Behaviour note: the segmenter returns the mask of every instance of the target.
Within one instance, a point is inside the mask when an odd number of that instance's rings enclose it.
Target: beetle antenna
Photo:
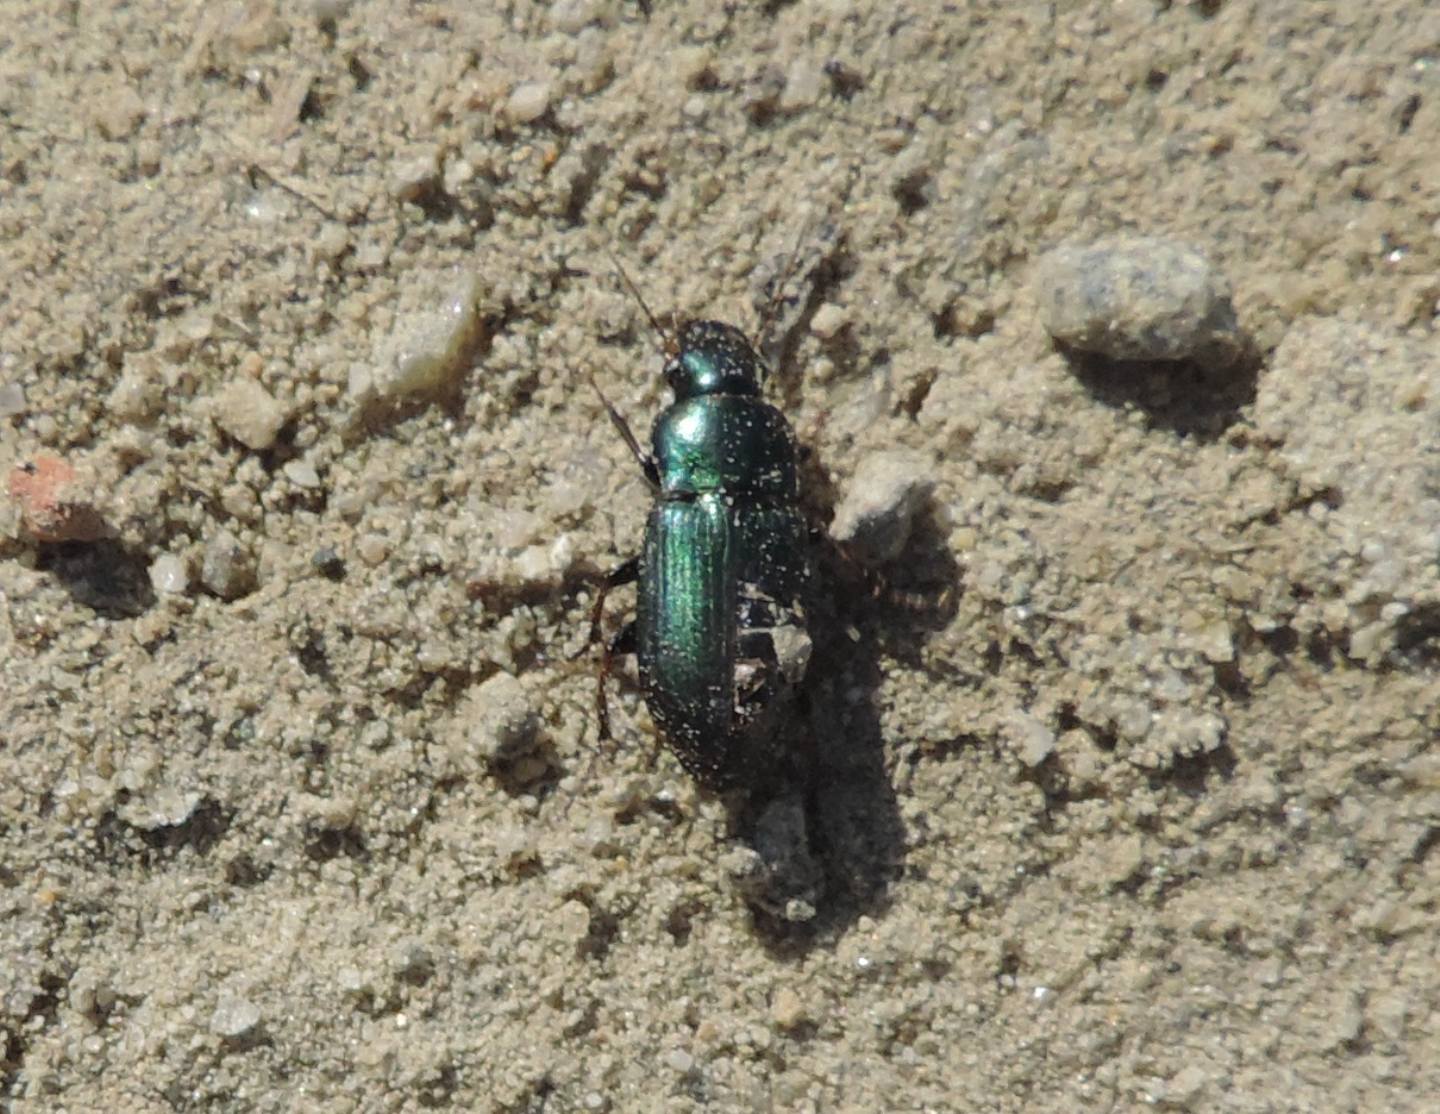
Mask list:
[[[607,248],[606,250],[614,269],[631,295],[640,306],[655,333],[660,337],[663,343],[660,348],[660,354],[666,359],[674,354],[678,347],[673,336],[664,329],[614,252]]]

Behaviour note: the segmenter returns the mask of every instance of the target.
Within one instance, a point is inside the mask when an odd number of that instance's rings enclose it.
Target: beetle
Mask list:
[[[812,589],[809,526],[801,509],[797,441],[783,414],[760,397],[769,369],[742,330],[717,320],[689,319],[667,334],[621,269],[620,273],[663,342],[663,374],[674,400],[654,419],[649,452],[643,450],[624,419],[591,380],[611,421],[640,466],[654,496],[640,552],[614,569],[600,584],[591,614],[590,642],[600,640],[606,593],[626,583],[637,583],[636,614],[603,649],[595,699],[601,740],[611,738],[605,685],[616,657],[634,653],[645,701],[668,747],[700,785],[714,791],[751,788],[786,758],[781,738],[785,711],[805,675],[813,647],[807,623],[807,599]]]

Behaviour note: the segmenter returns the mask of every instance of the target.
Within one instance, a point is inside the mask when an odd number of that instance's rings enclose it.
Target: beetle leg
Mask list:
[[[637,646],[636,625],[633,620],[624,626],[604,648],[601,665],[597,679],[596,708],[599,726],[599,739],[609,741],[612,737],[609,724],[608,707],[605,684],[613,666],[613,659],[618,656],[635,653]]]
[[[639,559],[638,555],[623,562],[606,574],[599,587],[591,612],[590,630],[586,640],[585,649],[601,639],[601,626],[605,601],[609,592],[616,588],[636,581],[639,576]]]
[[[659,490],[660,482],[658,467],[653,457],[642,449],[625,419],[600,390],[591,376],[590,382],[606,411],[612,424],[626,444],[640,466],[650,487],[654,490]]]

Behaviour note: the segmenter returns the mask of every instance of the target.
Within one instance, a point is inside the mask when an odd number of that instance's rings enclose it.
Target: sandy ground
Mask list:
[[[556,3],[81,4],[0,3],[0,469],[76,469],[54,536],[98,515],[100,539],[38,541],[23,481],[0,521],[0,1104],[17,1111],[310,1110],[1433,1110],[1440,1087],[1437,944],[1440,453],[1440,6],[1419,0],[795,3],[566,0]],[[636,549],[649,496],[584,379],[589,373],[641,429],[666,401],[649,325],[614,273],[616,256],[657,311],[718,316],[749,328],[797,242],[773,393],[808,448],[809,502],[822,517],[868,458],[913,453],[934,483],[891,582],[954,587],[930,609],[836,587],[803,707],[820,756],[797,856],[821,875],[794,920],[755,908],[756,811],[700,795],[658,742],[632,681],[611,689],[619,747],[596,744],[593,656],[578,659],[595,576]],[[1235,366],[1103,364],[1058,352],[1040,323],[1031,270],[1045,250],[1123,230],[1189,242],[1226,274],[1252,356]]]

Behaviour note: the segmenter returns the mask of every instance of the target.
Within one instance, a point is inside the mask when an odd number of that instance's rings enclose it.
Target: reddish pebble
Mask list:
[[[8,492],[20,508],[23,525],[36,540],[43,542],[79,541],[93,540],[106,534],[104,519],[92,504],[75,468],[61,458],[51,455],[40,455],[27,462],[13,467],[8,478]]]

